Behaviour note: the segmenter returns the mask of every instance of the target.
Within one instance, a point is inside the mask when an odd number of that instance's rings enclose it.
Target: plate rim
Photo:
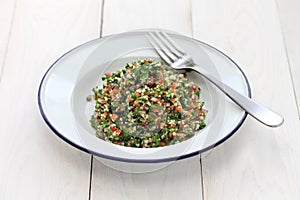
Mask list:
[[[211,145],[198,151],[196,151],[176,157],[172,157],[160,159],[133,159],[123,158],[112,156],[102,154],[98,152],[95,152],[77,144],[66,137],[55,128],[50,122],[45,113],[43,109],[41,95],[43,85],[46,78],[50,71],[56,64],[58,62],[67,55],[77,49],[90,43],[94,42],[98,40],[102,40],[113,36],[117,36],[132,33],[140,33],[147,30],[136,30],[134,31],[124,32],[105,36],[88,41],[81,44],[71,49],[65,53],[60,56],[56,61],[52,63],[43,76],[40,83],[38,90],[38,105],[40,113],[43,118],[45,122],[52,131],[54,133],[65,142],[72,146],[85,152],[93,155],[112,160],[117,161],[133,163],[157,163],[168,162],[187,158],[192,157],[207,151],[216,147],[223,143],[227,140],[241,127],[248,115],[248,114],[245,110],[244,113],[238,124],[224,137],[222,139]],[[238,64],[231,58],[223,52],[215,47],[207,43],[200,40],[167,30],[163,30],[173,34],[178,35],[187,39],[191,39],[202,44],[207,46],[211,48],[227,58],[231,62],[233,63],[235,67],[239,70],[246,84],[248,96],[250,98],[252,98],[251,87],[248,79],[244,72]]]

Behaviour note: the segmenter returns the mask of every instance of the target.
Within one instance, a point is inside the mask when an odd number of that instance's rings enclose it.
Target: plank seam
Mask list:
[[[6,62],[6,60],[8,53],[8,48],[10,43],[12,30],[13,28],[14,21],[15,17],[15,13],[17,1],[15,0],[14,2],[13,13],[12,18],[10,24],[8,36],[8,41],[5,48],[3,62],[0,66],[1,67],[0,70],[0,84],[2,81],[3,73]]]
[[[91,189],[92,181],[93,167],[93,155],[91,155],[91,159],[90,172],[89,188],[89,191],[88,200],[92,199],[91,198]]]
[[[200,156],[200,161],[199,159],[200,163],[200,170],[201,184],[201,192],[202,200],[204,200],[205,199],[204,195],[205,197],[204,192],[204,186],[203,175],[202,160],[201,153]]]
[[[101,39],[103,32],[103,24],[104,20],[103,22],[104,14],[104,12],[105,0],[102,0],[101,11],[100,27],[100,35],[99,35]]]
[[[296,91],[294,78],[292,72],[290,59],[287,48],[286,39],[283,29],[283,27],[280,15],[278,0],[275,0],[276,7],[278,19],[280,28],[281,34],[282,39],[285,53],[285,57],[286,57],[289,70],[289,72],[292,84],[294,97],[296,104],[298,116],[298,119],[300,119],[300,115],[299,104],[300,102],[297,101]]]

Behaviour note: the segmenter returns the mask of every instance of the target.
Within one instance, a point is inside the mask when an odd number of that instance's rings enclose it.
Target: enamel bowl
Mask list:
[[[107,72],[114,72],[123,67],[126,63],[139,59],[151,58],[155,60],[160,59],[146,38],[147,31],[135,31],[108,36],[88,42],[77,47],[66,53],[51,66],[45,74],[40,84],[38,95],[38,101],[41,114],[47,124],[55,134],[68,143],[84,151],[92,154],[109,165],[130,163],[147,163],[152,166],[156,163],[166,163],[181,159],[187,158],[208,150],[222,143],[235,133],[248,115],[208,81],[194,72],[188,73],[188,78],[196,83],[201,89],[201,101],[205,101],[205,108],[208,112],[206,120],[207,126],[196,133],[194,137],[178,144],[155,148],[135,148],[116,145],[100,139],[95,136],[95,131],[91,126],[89,121],[93,112],[94,102],[87,102],[86,97],[92,93],[92,88],[102,84],[101,77]],[[189,54],[191,55],[197,65],[204,68],[222,81],[241,93],[250,97],[250,88],[246,76],[236,63],[222,52],[211,46],[202,42],[179,34],[169,33],[170,37]]]

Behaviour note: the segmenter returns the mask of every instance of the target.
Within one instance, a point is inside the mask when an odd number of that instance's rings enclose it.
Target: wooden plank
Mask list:
[[[1,116],[0,114],[0,155],[1,159],[0,172],[0,199],[89,199],[90,166],[91,156],[73,148],[53,134],[43,121],[39,113],[37,103],[37,89],[43,75],[49,66],[61,55],[66,51],[81,43],[98,37],[99,33],[101,2],[94,0],[75,0],[57,1],[47,0],[43,1],[34,0],[17,1],[13,25],[0,87],[1,98],[0,103]]]
[[[15,1],[13,0],[4,0],[0,1],[0,22],[1,26],[0,37],[0,80],[1,82],[1,77],[4,61],[5,63],[5,57],[6,55],[9,38],[10,33],[13,21],[15,8]]]
[[[202,159],[204,194],[205,199],[299,199],[300,157],[300,128],[295,99],[282,37],[275,0],[258,1],[244,0],[239,2],[232,0],[227,1],[195,0],[192,2],[193,14],[193,28],[195,37],[211,44],[222,50],[232,57],[242,68],[248,77],[252,88],[253,98],[258,101],[282,114],[285,118],[284,126],[274,129],[265,127],[250,117],[238,132],[229,140]]]
[[[296,0],[277,0],[278,4],[278,8],[284,39],[286,45],[286,49],[290,67],[291,73],[293,80],[294,85],[294,90],[296,97],[298,109],[298,115],[300,120],[300,79],[297,77],[300,77],[300,56],[299,58],[300,50],[299,41],[300,29],[300,23],[297,21],[300,17],[299,9],[300,11],[300,1]]]
[[[106,165],[105,162],[101,162],[96,158],[94,161],[93,175],[92,182],[91,199],[100,199],[129,200],[135,200],[143,199],[147,200],[158,199],[188,199],[186,200],[202,199],[201,187],[200,182],[201,180],[199,156],[196,156],[185,160],[181,160],[155,171],[145,173],[135,174],[118,171]]]
[[[191,19],[190,6],[189,2],[182,0],[167,0],[163,1],[157,0],[145,0],[141,1],[137,0],[126,0],[122,1],[118,0],[112,0],[105,2],[104,18],[103,25],[103,35],[118,33],[137,29],[156,28],[168,29],[174,31],[179,32],[183,34],[192,35],[192,23]]]
[[[193,158],[181,161],[169,166],[150,173],[138,174],[131,174],[114,170],[101,163],[94,159],[93,174],[92,180],[91,195],[92,199],[202,199],[201,178],[199,156]],[[127,31],[134,29],[148,28],[151,27],[168,29],[192,36],[190,5],[188,1],[180,0],[170,0],[166,1],[152,0],[137,1],[127,0],[121,1],[115,0],[105,1],[103,24],[103,35]]]

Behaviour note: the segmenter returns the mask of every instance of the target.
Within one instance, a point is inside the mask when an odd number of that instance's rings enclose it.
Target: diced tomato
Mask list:
[[[115,89],[111,91],[110,92],[110,96],[111,96],[117,93]]]
[[[109,88],[113,88],[113,84],[110,84],[106,87]]]
[[[118,141],[119,142],[113,142],[113,143],[118,145],[122,145],[122,142]]]
[[[140,95],[140,93],[136,92],[135,91],[135,96],[139,97]]]
[[[104,112],[103,114],[105,117],[105,119],[108,115],[108,112]]]
[[[118,135],[120,135],[121,131],[122,130],[117,130],[114,132]]]
[[[139,106],[139,102],[138,101],[134,101],[133,105],[136,107]]]
[[[112,114],[111,118],[114,122],[118,117],[118,115],[116,114]]]
[[[176,82],[175,84],[174,82],[171,87],[172,87],[172,90],[175,90],[177,86]]]
[[[133,102],[135,100],[131,98],[127,101],[129,102]]]
[[[191,89],[194,91],[198,90],[197,89],[197,86],[193,85]]]
[[[161,140],[160,145],[161,147],[166,146],[166,143],[162,141]]]
[[[146,122],[142,122],[142,126],[147,126],[148,124]]]
[[[176,110],[181,113],[182,112],[182,108],[181,108],[177,106],[175,106],[175,110]]]
[[[111,131],[115,131],[116,129],[116,127],[114,125],[112,128],[111,126]]]
[[[155,84],[153,82],[149,82],[148,85],[150,87],[151,87]]]
[[[105,73],[106,76],[111,77],[113,75],[109,72]]]

